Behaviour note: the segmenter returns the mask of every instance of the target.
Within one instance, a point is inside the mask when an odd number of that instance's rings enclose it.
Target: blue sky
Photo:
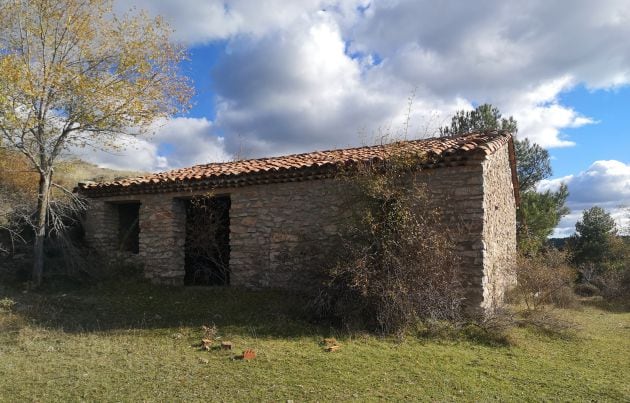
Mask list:
[[[182,70],[185,74],[192,78],[195,85],[195,93],[193,101],[193,108],[188,115],[193,117],[200,118],[206,117],[214,121],[215,117],[215,92],[211,72],[218,60],[222,57],[225,52],[226,42],[221,40],[202,46],[196,46],[189,49],[190,60],[184,63]]]
[[[630,205],[630,40],[630,2],[623,0],[520,1],[480,0],[476,2],[415,0],[306,0],[291,2],[276,0],[197,1],[193,0],[115,1],[116,10],[123,11],[131,5],[164,17],[174,30],[173,39],[186,45],[192,58],[181,69],[195,81],[194,107],[188,114],[156,124],[153,137],[128,139],[130,152],[89,154],[90,160],[105,166],[157,171],[237,157],[256,157],[366,144],[387,134],[400,139],[408,108],[408,97],[414,93],[407,138],[430,137],[456,110],[487,102],[498,106],[505,115],[513,115],[519,123],[519,137],[526,137],[551,151],[554,176],[540,185],[541,189],[555,189],[562,183],[569,184],[571,214],[558,226],[557,235],[569,235],[582,210],[598,203],[613,212],[621,225],[625,225],[622,205]]]
[[[611,159],[630,163],[630,88],[625,86],[611,90],[602,90],[590,91],[582,85],[574,89],[560,94],[561,103],[571,106],[581,113],[594,119],[597,123],[576,128],[568,128],[563,131],[576,143],[574,147],[551,149],[551,153],[554,158],[552,162],[555,176],[559,177],[586,170],[593,161]]]

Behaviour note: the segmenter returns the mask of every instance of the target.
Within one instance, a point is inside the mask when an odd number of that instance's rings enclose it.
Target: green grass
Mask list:
[[[0,401],[107,401],[276,400],[283,401],[382,400],[572,400],[623,401],[630,397],[630,314],[586,305],[582,310],[564,310],[559,313],[577,324],[578,330],[562,337],[545,335],[531,329],[519,328],[510,331],[510,346],[493,346],[461,338],[443,340],[408,337],[403,341],[369,335],[341,333],[333,329],[311,324],[301,319],[300,299],[276,292],[248,292],[231,289],[169,288],[132,282],[88,288],[23,293],[8,286],[0,287],[0,371]],[[202,336],[201,326],[215,323],[221,338],[235,343],[235,351],[202,351],[196,346]],[[342,347],[338,352],[326,353],[320,344],[322,337],[336,337]],[[259,355],[252,361],[235,360],[233,355],[252,347]]]

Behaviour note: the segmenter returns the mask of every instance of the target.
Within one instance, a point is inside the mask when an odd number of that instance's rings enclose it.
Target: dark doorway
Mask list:
[[[229,216],[230,204],[230,196],[218,196],[214,197],[196,197],[186,202],[186,228],[185,251],[185,285],[229,285],[229,257],[230,253],[229,236],[230,220]]]
[[[135,202],[133,203],[118,204],[116,205],[118,212],[118,232],[119,250],[136,254],[139,254],[139,235],[140,231],[139,226],[139,213],[140,203]]]

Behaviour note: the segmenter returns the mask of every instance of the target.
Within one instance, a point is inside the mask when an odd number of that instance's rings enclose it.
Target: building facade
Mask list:
[[[209,284],[239,286],[251,288],[271,287],[288,289],[307,286],[329,251],[339,247],[337,234],[349,207],[343,202],[344,187],[334,176],[341,166],[387,160],[392,155],[390,146],[374,146],[261,159],[209,164],[108,183],[81,183],[77,190],[87,198],[90,206],[85,219],[86,240],[90,245],[107,255],[131,255],[143,265],[145,276],[155,282],[174,284]],[[513,140],[511,134],[491,132],[396,143],[396,149],[424,156],[419,177],[426,189],[430,202],[442,207],[444,230],[451,234],[461,262],[460,271],[468,306],[488,309],[500,303],[507,288],[514,283],[512,272],[516,251],[516,212],[518,197]]]

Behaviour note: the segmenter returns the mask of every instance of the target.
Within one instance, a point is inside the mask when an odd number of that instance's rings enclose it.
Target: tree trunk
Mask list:
[[[52,172],[47,172],[40,175],[38,194],[37,215],[35,230],[34,255],[34,259],[32,275],[32,280],[35,286],[41,285],[44,265],[44,243],[46,236],[47,215],[50,201],[50,191],[52,176]]]

